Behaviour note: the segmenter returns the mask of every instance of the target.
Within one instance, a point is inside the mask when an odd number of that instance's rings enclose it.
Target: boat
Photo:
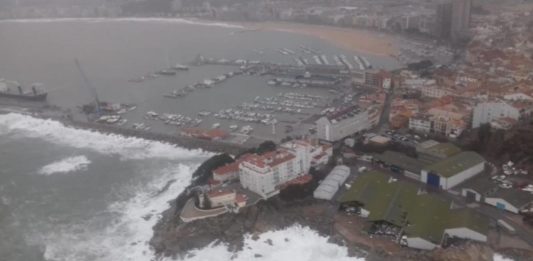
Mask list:
[[[213,129],[219,128],[220,127],[220,123],[214,123],[212,126]]]
[[[163,96],[169,98],[175,98],[173,99],[184,96],[186,95],[186,92],[182,89],[178,89],[180,90],[174,90],[170,93]]]
[[[211,115],[211,112],[205,111],[201,111],[203,112],[199,112],[198,115],[201,116],[207,116]]]
[[[269,85],[277,85],[277,82],[274,80],[270,80],[266,83]]]
[[[232,130],[234,130],[238,129],[238,125],[231,125],[229,128]]]
[[[207,79],[203,81],[203,84],[208,88],[212,87],[215,83],[213,80]]]
[[[0,82],[0,97],[4,97],[31,101],[44,101],[47,99],[47,95],[48,93],[41,90],[41,91],[38,90],[36,85],[35,84],[31,87],[31,91],[24,91],[22,87],[17,83],[16,83],[18,91],[12,91],[5,82],[1,81]]]
[[[171,76],[176,75],[176,71],[166,70],[161,70],[155,73],[159,75]]]
[[[189,70],[189,67],[181,64],[177,64],[173,66],[172,69],[176,70],[185,71]]]

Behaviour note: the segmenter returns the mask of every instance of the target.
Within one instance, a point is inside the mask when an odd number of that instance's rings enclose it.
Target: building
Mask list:
[[[451,143],[440,143],[433,140],[429,140],[418,144],[416,148],[416,151],[419,159],[427,163],[432,163],[440,161],[448,158],[458,154],[461,152],[461,149],[455,145]]]
[[[419,113],[409,118],[409,129],[414,131],[418,133],[421,133],[426,134],[431,132],[432,130],[432,123],[431,116],[426,114]]]
[[[213,176],[213,180],[218,181],[216,182],[222,183],[233,180],[238,179],[239,173],[239,162],[232,162],[234,163],[227,164],[216,169],[212,171]]]
[[[343,165],[339,165],[334,168],[326,177],[315,190],[313,194],[314,198],[327,200],[331,200],[339,189],[350,175],[350,168]]]
[[[308,174],[309,170],[313,163],[313,159],[318,155],[322,163],[326,157],[328,160],[332,153],[332,146],[324,145],[313,146],[310,142],[303,140],[294,140],[280,145],[279,148],[274,151],[261,154],[251,154],[246,156],[239,164],[239,179],[242,186],[258,194],[265,199],[278,194],[281,186],[286,183],[297,178]]]
[[[258,194],[264,198],[268,198],[279,193],[279,185],[305,174],[302,169],[299,168],[301,165],[295,155],[283,149],[278,149],[278,150],[261,155],[253,155],[244,161],[239,166],[239,178],[242,186]]]
[[[431,250],[442,244],[445,238],[453,237],[478,241],[486,242],[489,226],[489,219],[468,208],[456,209],[452,208],[452,201],[425,192],[419,187],[412,183],[394,179],[383,173],[374,171],[360,176],[351,187],[339,200],[342,206],[358,206],[361,213],[367,214],[367,220],[375,224],[385,223],[397,228],[394,236],[401,239],[401,243],[409,247],[418,249]]]
[[[322,117],[316,121],[317,129],[317,135],[319,139],[329,141],[336,141],[359,132],[369,129],[371,126],[369,122],[368,112],[356,106],[352,106]]]
[[[451,30],[452,8],[452,4],[449,2],[445,3],[441,3],[437,4],[435,14],[435,27],[433,33],[435,37],[442,39],[446,39],[446,40],[450,38]]]
[[[444,88],[439,87],[435,85],[425,85],[420,88],[421,92],[421,95],[425,97],[436,98],[441,98],[448,95],[452,94],[450,91]]]
[[[223,190],[214,190],[207,193],[207,198],[210,203],[210,208],[215,208],[222,207],[225,205],[232,204],[235,202],[236,196],[237,195],[235,191]]]
[[[472,0],[452,0],[452,12],[451,27],[450,36],[452,41],[456,42],[461,40],[468,36],[470,24],[471,16]]]
[[[499,101],[497,102],[485,102],[479,103],[474,107],[472,121],[472,128],[477,128],[481,125],[495,120],[501,118],[509,118],[517,120],[520,118],[521,114],[520,110],[508,103]]]
[[[461,195],[471,202],[481,202],[495,207],[499,209],[508,211],[517,214],[525,210],[529,210],[533,209],[533,194],[528,191],[524,191],[516,188],[503,188],[487,177],[481,176],[470,180],[461,185]]]
[[[446,190],[448,190],[456,186],[482,172],[485,168],[485,160],[479,154],[469,151],[462,152],[453,156],[426,167],[421,172],[421,181],[426,184]]]
[[[417,159],[398,152],[392,151],[386,151],[381,154],[377,154],[373,155],[373,163],[380,164],[384,167],[388,168],[393,172],[405,175],[405,176],[415,180],[420,180],[420,174],[422,170],[426,165],[425,163]]]

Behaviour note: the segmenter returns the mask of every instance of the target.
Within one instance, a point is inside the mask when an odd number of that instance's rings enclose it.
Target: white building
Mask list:
[[[330,141],[336,141],[358,132],[368,129],[371,127],[369,120],[368,113],[366,110],[360,110],[357,106],[353,106],[340,111],[336,112],[327,116],[322,117],[316,122],[317,128],[317,135],[319,139]]]
[[[522,93],[514,93],[510,94],[504,95],[504,99],[506,100],[515,101],[533,101],[533,97],[530,96],[526,94]]]
[[[449,93],[446,89],[442,88],[437,87],[439,86],[433,85],[427,85],[420,88],[422,96],[426,97],[435,98],[440,98],[444,96],[449,95]]]
[[[315,146],[308,142],[303,140],[294,140],[280,145],[280,148],[274,151],[259,155],[255,154],[249,155],[239,164],[239,178],[242,186],[260,195],[265,199],[278,194],[280,185],[284,184],[296,178],[307,174],[313,163],[314,156],[320,155],[320,159],[330,157],[332,153],[330,146],[319,145]]]
[[[328,175],[320,184],[314,192],[313,194],[314,198],[320,199],[331,200],[338,190],[340,186],[342,186],[350,174],[350,168],[343,165],[339,165],[334,168]]]
[[[474,108],[473,113],[472,124],[472,128],[478,128],[481,124],[489,123],[494,120],[501,118],[511,118],[517,120],[519,119],[521,114],[519,110],[515,107],[505,102],[483,102],[478,104]]]
[[[482,172],[485,167],[485,160],[478,154],[474,152],[465,151],[429,166],[421,170],[421,181],[429,185],[446,190],[450,189]]]
[[[419,133],[430,133],[432,130],[432,121],[430,115],[419,114],[414,116],[409,119],[409,129]]]

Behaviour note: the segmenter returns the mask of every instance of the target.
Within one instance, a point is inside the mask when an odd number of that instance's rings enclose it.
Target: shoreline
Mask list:
[[[394,37],[383,33],[353,28],[340,27],[325,25],[311,24],[288,22],[236,22],[235,24],[246,28],[251,31],[272,31],[285,32],[304,35],[317,38],[341,48],[356,52],[360,52],[379,56],[392,57],[398,52]]]
[[[184,24],[204,26],[216,26],[231,29],[237,29],[242,32],[251,31],[269,31],[284,32],[309,36],[322,40],[337,47],[351,51],[385,57],[392,57],[398,53],[398,49],[395,37],[389,34],[373,31],[355,28],[342,27],[327,25],[299,23],[295,22],[268,21],[262,22],[245,22],[201,19],[193,17],[115,17],[111,18],[107,17],[57,17],[47,18],[43,17],[41,18],[27,18],[5,19],[0,20],[0,23],[7,22],[5,23],[16,22],[20,23],[35,22],[72,22],[76,21],[95,22],[113,21],[120,22],[136,21],[141,22],[174,22]]]

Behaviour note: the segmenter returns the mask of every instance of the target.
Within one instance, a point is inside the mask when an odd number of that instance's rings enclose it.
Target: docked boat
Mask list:
[[[185,71],[189,70],[189,67],[181,64],[177,64],[173,66],[172,69],[181,71]]]
[[[170,93],[163,96],[169,98],[175,98],[173,99],[184,96],[186,95],[186,92],[182,89],[178,90],[174,90]]]
[[[230,130],[234,130],[233,131],[237,129],[238,129],[238,125],[231,125],[230,128]]]
[[[161,70],[155,73],[159,75],[171,76],[176,75],[176,71],[168,70]]]
[[[47,92],[40,90],[38,90],[36,85],[31,86],[31,91],[25,91],[18,83],[14,83],[16,86],[16,91],[11,89],[6,82],[0,81],[0,97],[4,97],[23,100],[34,101],[45,101],[47,98]]]
[[[220,127],[220,123],[214,123],[212,126],[213,129],[219,128]]]
[[[198,115],[201,116],[207,116],[211,115],[211,112],[205,111],[201,111],[203,112],[199,112]]]

